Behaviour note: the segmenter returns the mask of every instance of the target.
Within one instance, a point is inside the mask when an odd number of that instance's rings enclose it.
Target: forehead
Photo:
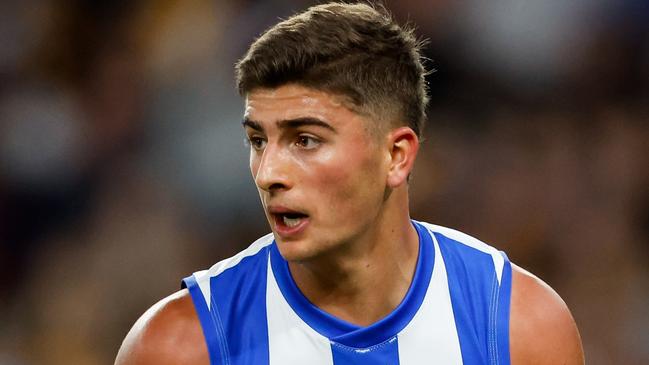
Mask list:
[[[365,117],[351,110],[344,101],[343,97],[333,94],[308,88],[298,85],[291,84],[272,89],[255,89],[246,96],[244,117],[262,123],[271,123],[282,120],[288,120],[307,117],[320,119],[332,123],[338,123],[356,121],[365,121]]]

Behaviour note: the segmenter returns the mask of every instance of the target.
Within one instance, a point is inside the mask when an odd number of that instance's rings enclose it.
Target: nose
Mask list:
[[[261,156],[256,157],[259,161],[253,161],[253,170],[255,182],[258,188],[268,192],[275,192],[290,189],[291,185],[288,173],[289,169],[288,156],[280,149],[276,145],[268,143]]]

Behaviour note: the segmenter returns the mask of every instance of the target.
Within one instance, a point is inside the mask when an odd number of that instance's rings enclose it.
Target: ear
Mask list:
[[[414,166],[415,159],[419,148],[419,140],[415,132],[410,127],[401,127],[390,131],[387,142],[390,149],[390,160],[389,169],[387,177],[387,185],[393,189],[407,183],[408,177]]]

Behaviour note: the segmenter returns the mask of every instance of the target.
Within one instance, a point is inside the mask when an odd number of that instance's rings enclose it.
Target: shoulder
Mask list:
[[[510,320],[510,345],[511,361],[512,365],[523,364],[584,364],[584,357],[580,337],[574,320],[566,304],[554,290],[540,279],[512,263],[512,290]]]
[[[136,322],[125,338],[119,351],[115,363],[117,365],[138,365],[193,364],[209,364],[208,352],[202,332],[189,292],[185,289],[166,297],[146,311]]]

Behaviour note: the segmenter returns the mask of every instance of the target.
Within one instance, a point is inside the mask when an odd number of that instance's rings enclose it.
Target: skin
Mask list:
[[[256,89],[247,96],[244,126],[251,145],[250,166],[262,203],[282,256],[289,262],[289,268],[297,285],[308,299],[326,312],[352,323],[368,325],[379,320],[396,308],[405,295],[413,277],[418,251],[418,238],[409,218],[407,178],[413,167],[419,144],[417,136],[409,127],[392,128],[379,135],[369,131],[376,121],[351,111],[336,96],[295,85],[287,85],[274,89]],[[510,348],[512,364],[584,364],[583,353],[577,328],[567,306],[553,290],[539,279],[513,264],[513,283],[510,319]],[[139,319],[126,337],[116,359],[116,364],[209,364],[207,350],[199,322],[187,291],[183,290],[157,303]],[[283,234],[273,213],[278,207],[306,214],[304,228],[297,234]]]

